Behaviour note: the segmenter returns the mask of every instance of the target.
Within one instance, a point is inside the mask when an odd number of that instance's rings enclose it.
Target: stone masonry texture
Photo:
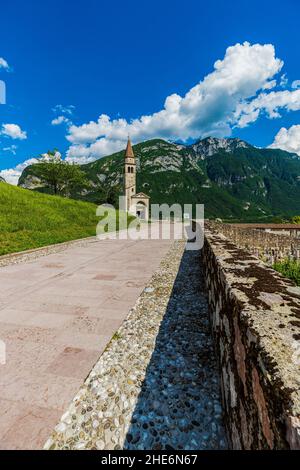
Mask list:
[[[210,227],[214,227],[214,230],[221,233],[225,236],[240,248],[246,249],[259,258],[271,265],[276,261],[287,258],[300,259],[300,239],[292,237],[288,235],[282,235],[274,233],[266,232],[250,228],[239,227],[228,224],[211,222],[209,222]]]
[[[225,414],[225,423],[230,447],[234,449],[300,449],[300,443],[300,376],[299,372],[300,356],[300,289],[248,252],[237,247],[213,226],[207,225],[205,233],[205,243],[202,251],[209,302],[210,315],[216,349],[219,359],[223,406]]]

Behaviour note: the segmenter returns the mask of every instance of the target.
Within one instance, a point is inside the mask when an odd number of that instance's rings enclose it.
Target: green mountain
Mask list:
[[[151,140],[133,146],[137,162],[137,191],[147,193],[151,198],[151,203],[205,203],[205,217],[218,217],[226,219],[255,220],[278,216],[291,216],[300,213],[300,157],[278,149],[262,149],[256,148],[239,139],[227,139],[207,138],[190,145],[184,145],[167,142],[159,139]],[[72,197],[98,203],[106,201],[115,202],[116,196],[122,192],[124,150],[122,151],[81,166],[91,183],[91,189],[74,193]],[[25,169],[19,181],[20,186],[45,192],[35,175],[35,164]]]

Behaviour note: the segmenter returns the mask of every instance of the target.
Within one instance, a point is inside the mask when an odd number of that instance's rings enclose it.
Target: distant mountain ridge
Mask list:
[[[203,158],[211,156],[217,153],[221,150],[223,150],[228,153],[231,153],[235,151],[240,148],[251,148],[252,146],[246,142],[238,138],[218,138],[208,137],[208,138],[200,140],[189,146],[194,150],[196,154],[203,156]]]
[[[223,139],[209,137],[188,145],[167,142],[161,139],[155,139],[143,142],[133,146],[137,162],[137,190],[147,193],[151,198],[151,203],[205,203],[206,217],[219,217],[245,220],[276,216],[290,216],[300,213],[300,158],[296,155],[277,149],[263,149],[257,148],[240,139],[235,138]],[[74,191],[73,197],[98,203],[106,201],[115,202],[116,196],[122,192],[124,150],[82,166],[91,184],[91,189],[81,192]],[[44,192],[35,174],[35,164],[24,170],[19,181],[20,186]]]

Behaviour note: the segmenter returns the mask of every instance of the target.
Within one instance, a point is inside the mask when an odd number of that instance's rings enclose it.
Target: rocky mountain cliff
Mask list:
[[[133,146],[137,162],[137,190],[147,193],[151,198],[151,203],[205,203],[206,217],[218,217],[248,220],[266,218],[272,216],[290,216],[300,213],[300,159],[297,155],[275,149],[258,149],[239,139],[220,139],[208,137],[191,145],[174,144],[158,139],[147,141]],[[81,166],[91,183],[91,188],[81,193],[75,192],[72,197],[100,203],[106,201],[115,202],[116,196],[122,191],[124,151],[123,151]],[[20,186],[41,191],[46,191],[40,185],[35,175],[35,164],[25,169],[19,181]]]
[[[239,149],[244,148],[251,148],[252,146],[238,138],[218,138],[208,137],[208,138],[201,140],[189,146],[194,150],[195,154],[201,156],[202,160],[217,153],[222,150],[228,153],[231,153]]]

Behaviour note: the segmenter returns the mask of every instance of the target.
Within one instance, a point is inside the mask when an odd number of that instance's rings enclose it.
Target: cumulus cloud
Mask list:
[[[279,131],[275,137],[274,142],[268,147],[273,148],[279,148],[293,153],[297,153],[300,157],[300,125],[294,125],[289,128],[282,127]]]
[[[34,158],[31,158],[17,165],[15,168],[11,169],[5,169],[0,171],[0,176],[5,179],[6,182],[15,185],[19,184],[18,183],[18,181],[23,171],[26,167],[30,165],[38,162],[38,159]]]
[[[0,57],[0,69],[4,69],[9,70],[9,66],[6,60],[5,59]]]
[[[75,145],[68,150],[66,160],[71,161],[77,163],[83,164],[91,162],[95,160],[95,158],[111,154],[118,151],[124,147],[125,139],[113,140],[103,138],[95,141],[95,142],[88,146],[83,144]]]
[[[100,115],[99,119],[79,126],[71,125],[67,137],[71,145],[68,151],[68,158],[91,160],[121,149],[124,145],[128,135],[136,142],[156,137],[173,140],[203,137],[210,135],[222,137],[230,135],[232,127],[238,123],[246,112],[240,107],[249,105],[247,100],[256,98],[258,91],[269,90],[276,86],[275,76],[279,73],[284,63],[275,56],[274,46],[270,44],[250,44],[246,42],[227,48],[224,58],[215,62],[213,71],[183,96],[174,93],[166,98],[163,109],[151,115],[145,115],[131,121],[123,119],[112,119],[104,114]],[[259,116],[259,110],[253,109],[251,116],[247,118],[249,122]]]
[[[300,89],[291,91],[287,90],[281,91],[274,91],[267,93],[262,92],[254,99],[249,102],[243,102],[238,105],[235,115],[237,122],[237,126],[242,128],[256,121],[259,116],[264,113],[268,117],[272,119],[281,117],[281,110],[292,111],[300,110]]]
[[[13,139],[17,139],[22,140],[27,139],[27,133],[21,129],[19,125],[15,124],[3,124],[2,127],[1,131],[0,129],[0,134]]]

